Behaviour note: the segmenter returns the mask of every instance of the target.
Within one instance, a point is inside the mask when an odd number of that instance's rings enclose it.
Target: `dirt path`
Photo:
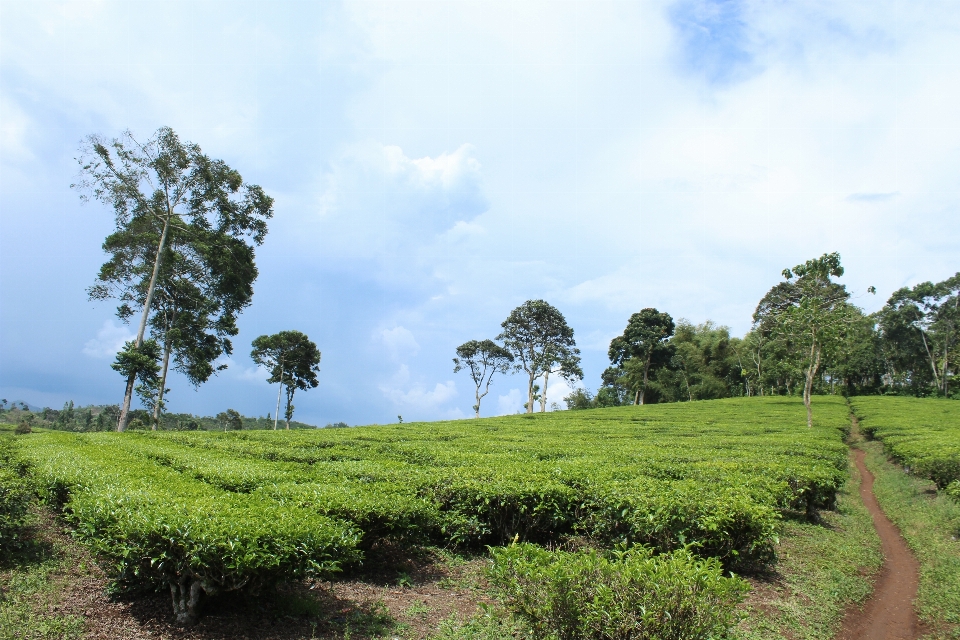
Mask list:
[[[919,576],[919,565],[896,527],[882,511],[873,493],[874,477],[865,466],[865,452],[854,448],[855,462],[862,478],[860,493],[864,503],[871,515],[881,540],[884,563],[876,582],[873,593],[861,610],[853,608],[847,613],[839,640],[914,640],[920,636],[920,626],[913,604],[917,592]]]

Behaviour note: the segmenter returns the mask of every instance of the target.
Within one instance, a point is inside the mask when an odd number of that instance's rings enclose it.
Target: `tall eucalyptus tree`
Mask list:
[[[155,300],[164,260],[177,252],[198,256],[205,277],[230,281],[234,276],[214,272],[230,264],[231,242],[239,242],[247,247],[252,255],[252,245],[261,245],[267,231],[267,220],[272,217],[272,199],[258,186],[244,183],[239,173],[221,160],[211,159],[195,144],[181,141],[172,129],[164,127],[143,143],[128,131],[111,141],[95,134],[87,137],[80,148],[80,179],[73,186],[79,190],[83,201],[94,199],[114,208],[116,230],[105,242],[104,249],[111,257],[101,270],[97,284],[89,290],[92,299],[119,298],[118,316],[126,322],[139,311],[140,319],[132,350],[141,350],[151,315],[158,309]],[[126,388],[117,427],[121,432],[126,428],[137,371],[128,369]],[[235,321],[236,313],[250,302],[248,298],[237,303],[227,301],[221,305],[226,326]],[[198,283],[196,271],[187,277],[202,291],[213,292],[217,288]],[[249,276],[249,269],[240,269]]]

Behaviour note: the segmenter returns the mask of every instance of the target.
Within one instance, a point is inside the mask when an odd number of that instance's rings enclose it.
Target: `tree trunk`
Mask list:
[[[174,306],[169,322],[166,327],[163,363],[161,381],[154,410],[152,430],[156,431],[159,427],[159,422],[162,409],[162,403],[165,390],[165,382],[167,378],[169,359],[171,350],[171,346],[169,336],[169,331],[171,330],[176,317],[176,309]]]
[[[936,365],[935,358],[931,352],[928,344],[926,339],[925,332],[921,329],[921,335],[931,366],[933,374],[935,378],[935,383],[938,390],[941,386],[940,381]]]
[[[475,418],[479,419],[479,412],[481,397],[479,390],[481,385],[477,385],[475,394],[476,402],[474,406],[475,412]]]
[[[547,397],[547,387],[550,370],[544,372],[544,384],[543,389],[541,393],[541,401],[540,399],[541,407],[541,413],[544,413],[546,409]]]
[[[135,345],[138,349],[142,345],[156,284],[172,212],[168,211],[165,220],[154,263],[136,339]],[[121,432],[125,430],[129,421],[129,413],[136,375],[132,373],[128,380],[118,422],[117,430]]]
[[[290,429],[290,422],[292,415],[292,399],[294,395],[296,387],[292,386],[288,386],[287,391],[287,398],[285,414],[285,429],[288,430]]]
[[[535,372],[532,368],[527,372],[529,373],[528,388],[528,402],[526,408],[526,413],[532,414],[534,411],[534,393],[533,389],[535,378]]]
[[[152,430],[158,430],[162,404],[165,390],[165,382],[167,378],[169,360],[171,348],[168,340],[166,340],[165,347],[160,387],[158,391],[157,399],[154,410]]]
[[[638,399],[638,404],[643,406],[644,402],[645,391],[648,383],[648,373],[652,357],[652,353],[647,358],[645,363],[643,377],[642,386],[639,392]]]
[[[281,382],[278,389],[278,394],[275,418],[274,430],[277,430],[277,427],[279,415],[279,411],[282,391],[283,386]]]
[[[812,385],[819,367],[821,351],[817,347],[815,338],[811,346],[810,363],[807,370],[805,383],[803,393],[803,399],[807,414],[807,424],[808,428],[812,428],[812,409],[811,405]]]

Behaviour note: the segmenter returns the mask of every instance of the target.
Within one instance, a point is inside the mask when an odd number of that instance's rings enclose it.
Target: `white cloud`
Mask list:
[[[96,337],[87,341],[82,351],[85,355],[99,359],[112,359],[122,348],[125,342],[134,339],[135,335],[126,325],[116,325],[112,319],[107,319],[103,324]]]
[[[526,396],[518,389],[515,388],[510,390],[508,394],[504,395],[499,395],[497,400],[497,415],[510,415],[524,411],[523,406],[526,402]]]
[[[433,411],[453,398],[457,396],[456,385],[454,381],[439,382],[431,389],[425,384],[419,382],[411,381],[411,375],[407,365],[401,365],[398,371],[387,384],[381,384],[380,389],[385,397],[397,406],[422,411]]]
[[[408,356],[416,355],[420,348],[412,333],[403,326],[398,326],[392,329],[384,329],[379,332],[379,337],[389,352],[392,358],[395,360]]]
[[[336,161],[332,169],[323,175],[323,186],[319,201],[320,217],[319,238],[328,255],[347,258],[396,257],[415,260],[418,247],[432,243],[442,234],[449,231],[457,235],[476,231],[476,227],[463,226],[487,209],[480,164],[474,157],[474,147],[465,143],[451,153],[442,153],[435,157],[410,158],[397,146],[368,143],[353,146]],[[317,237],[304,237],[305,241],[316,243]]]

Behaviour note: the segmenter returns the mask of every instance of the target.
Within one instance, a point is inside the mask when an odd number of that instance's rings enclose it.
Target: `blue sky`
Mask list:
[[[296,328],[312,336],[323,353],[320,388],[296,397],[297,418],[317,424],[343,420],[351,424],[468,416],[473,402],[470,379],[451,370],[455,346],[467,340],[494,337],[511,309],[528,299],[545,298],[565,313],[583,353],[586,386],[596,389],[610,343],[633,311],[652,306],[698,323],[711,318],[742,335],[757,301],[787,267],[829,251],[840,251],[848,274],[842,280],[859,295],[874,284],[879,295],[857,298],[867,310],[876,310],[896,287],[955,274],[960,237],[960,6],[941,2],[692,2],[418,2],[0,1],[0,396],[40,405],[119,403],[124,385],[108,364],[130,329],[113,318],[113,304],[88,302],[85,293],[104,258],[99,246],[112,225],[112,212],[71,192],[79,141],[91,132],[113,137],[128,127],[143,137],[166,124],[276,197],[275,217],[258,258],[260,273],[253,305],[243,315],[228,369],[197,390],[174,376],[168,409],[209,415],[231,407],[251,416],[272,412],[276,395],[248,357],[250,340],[261,334]],[[523,381],[517,376],[496,380],[482,414],[512,413],[521,408]],[[552,383],[548,399],[560,402],[566,389]]]

